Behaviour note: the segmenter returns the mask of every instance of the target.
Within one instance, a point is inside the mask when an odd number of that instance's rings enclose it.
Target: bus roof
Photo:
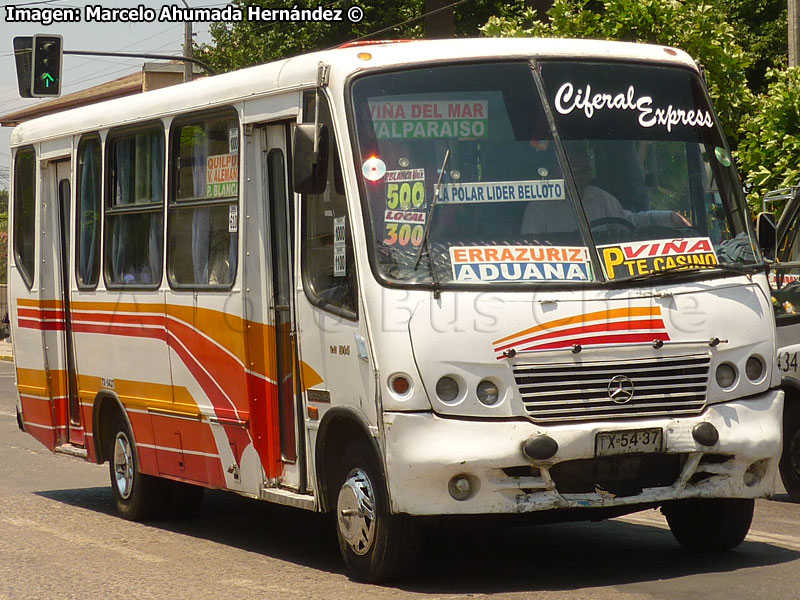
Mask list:
[[[343,82],[350,74],[376,68],[484,58],[590,58],[647,61],[696,67],[692,59],[683,51],[656,45],[592,40],[523,38],[462,38],[447,40],[425,40],[363,44],[351,44],[346,47],[306,54],[191,82],[77,108],[24,122],[15,128],[11,138],[12,147],[89,131],[94,131],[174,114],[238,102],[264,94],[313,87],[316,81],[318,63],[323,62],[331,66],[331,83]]]

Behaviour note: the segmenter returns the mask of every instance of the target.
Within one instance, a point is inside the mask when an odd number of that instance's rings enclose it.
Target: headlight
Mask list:
[[[446,402],[452,402],[458,398],[459,394],[459,387],[457,382],[452,378],[448,376],[444,376],[439,379],[436,385],[436,394],[441,401]]]
[[[482,380],[477,387],[477,397],[481,403],[487,406],[495,405],[499,399],[499,391],[497,385],[491,381],[487,380]]]
[[[724,389],[730,388],[735,383],[737,375],[736,369],[731,363],[722,363],[717,367],[715,377],[716,375],[716,381],[719,386]]]
[[[747,359],[746,366],[746,374],[749,380],[754,382],[760,380],[764,373],[764,363],[758,356],[751,356]]]

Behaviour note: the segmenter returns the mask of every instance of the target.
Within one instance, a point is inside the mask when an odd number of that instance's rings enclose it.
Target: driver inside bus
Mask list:
[[[579,147],[568,150],[568,158],[586,216],[590,226],[602,226],[602,221],[614,219],[630,223],[630,229],[652,226],[674,228],[691,227],[690,223],[677,212],[665,210],[652,210],[633,212],[623,208],[619,201],[611,194],[592,183],[592,161],[586,148]],[[521,233],[561,233],[578,230],[578,226],[572,205],[566,200],[530,201],[524,212]]]

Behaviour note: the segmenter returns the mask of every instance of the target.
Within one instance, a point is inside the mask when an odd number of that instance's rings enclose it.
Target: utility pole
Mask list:
[[[789,67],[800,66],[800,0],[788,0],[788,45]]]
[[[193,58],[193,40],[192,21],[186,21],[185,24],[183,52],[184,57],[189,58]],[[184,64],[184,82],[190,82],[193,78],[193,66],[191,62],[187,61]],[[190,8],[186,0],[183,0],[184,5],[188,8]]]

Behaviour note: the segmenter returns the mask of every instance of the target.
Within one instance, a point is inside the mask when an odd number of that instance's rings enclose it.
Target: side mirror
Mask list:
[[[762,253],[767,260],[775,260],[777,247],[777,228],[775,215],[770,212],[762,212],[757,215],[756,226],[756,231],[759,243]]]
[[[328,156],[328,131],[326,125],[320,123],[319,130],[314,124],[304,123],[296,126],[294,132],[294,155],[292,163],[293,167],[293,186],[295,192],[306,194],[319,194],[325,191],[327,184]],[[318,146],[318,154],[314,152],[315,135],[317,136]]]

